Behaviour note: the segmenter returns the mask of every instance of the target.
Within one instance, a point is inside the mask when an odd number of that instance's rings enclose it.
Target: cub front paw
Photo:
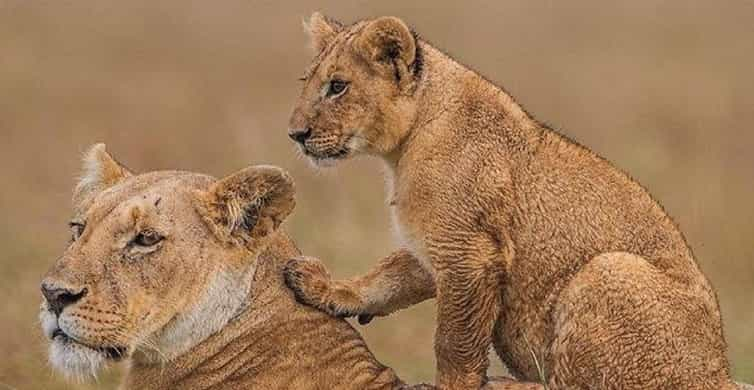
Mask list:
[[[322,262],[314,258],[301,256],[289,260],[282,271],[286,285],[292,290],[297,301],[303,304],[314,307],[335,317],[348,317],[359,315],[359,322],[366,325],[373,316],[362,313],[359,309],[358,300],[349,293],[340,285],[335,285]]]
[[[283,271],[284,279],[287,286],[293,291],[296,298],[300,303],[319,308],[325,310],[326,299],[330,289],[330,275],[322,263],[318,260],[313,258],[301,256],[289,260],[286,264]]]

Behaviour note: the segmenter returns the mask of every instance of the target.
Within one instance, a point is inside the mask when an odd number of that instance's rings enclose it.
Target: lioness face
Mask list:
[[[51,338],[50,358],[53,365],[68,373],[83,374],[86,370],[95,371],[107,359],[117,360],[127,355],[163,326],[187,305],[187,298],[198,293],[217,264],[207,260],[200,250],[198,231],[202,231],[202,221],[193,210],[189,193],[185,191],[171,191],[170,187],[180,183],[179,179],[167,177],[161,179],[142,177],[129,179],[98,196],[89,209],[71,219],[72,238],[68,247],[43,281],[42,290],[45,297],[41,312],[42,325],[47,336]],[[145,179],[155,183],[147,187],[137,185]]]
[[[292,208],[292,186],[288,177],[280,169],[267,168],[248,169],[221,181],[202,175],[174,172],[159,172],[133,176],[120,166],[99,147],[90,152],[88,165],[97,165],[96,172],[84,173],[95,177],[84,179],[77,192],[77,210],[70,222],[72,237],[69,245],[44,278],[41,287],[44,298],[40,313],[43,331],[50,340],[50,361],[55,368],[70,376],[83,377],[94,375],[104,363],[124,358],[137,351],[150,352],[164,343],[160,338],[171,337],[181,343],[179,334],[166,335],[166,329],[180,328],[174,324],[188,313],[198,310],[197,302],[220,272],[226,275],[240,274],[264,244],[265,240]],[[262,207],[262,198],[268,206]]]
[[[361,22],[345,27],[316,13],[311,18],[308,25],[314,48],[318,53],[302,79],[304,85],[291,117],[289,125],[289,137],[297,143],[303,153],[319,166],[362,153],[383,155],[388,154],[400,144],[412,123],[416,109],[413,97],[419,66],[416,56],[416,43],[413,35],[403,22],[395,18],[384,18]]]

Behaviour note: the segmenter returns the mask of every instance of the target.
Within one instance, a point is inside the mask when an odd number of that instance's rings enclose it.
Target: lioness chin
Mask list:
[[[679,228],[645,189],[603,158],[535,121],[507,93],[416,36],[400,19],[388,16],[344,26],[315,12],[307,25],[317,55],[304,75],[302,92],[290,119],[289,136],[314,163],[338,161],[358,154],[377,155],[385,162],[390,206],[403,248],[382,261],[370,274],[349,280],[332,281],[317,260],[291,261],[285,278],[299,300],[335,315],[357,315],[363,322],[436,296],[438,309],[436,335],[437,385],[446,389],[478,389],[488,368],[487,352],[491,343],[508,368],[519,378],[546,381],[551,389],[713,389],[732,388],[716,294],[699,268]]]
[[[74,196],[75,211],[71,220],[72,240],[41,283],[44,300],[39,314],[44,332],[50,340],[49,358],[53,367],[69,377],[92,377],[109,362],[126,359],[130,362],[121,389],[392,389],[404,387],[396,375],[373,357],[361,337],[348,323],[297,303],[282,281],[282,269],[285,260],[300,253],[279,227],[294,206],[294,188],[290,177],[277,167],[253,166],[220,180],[200,174],[170,171],[133,175],[106,153],[104,145],[97,145],[86,156],[83,176]]]

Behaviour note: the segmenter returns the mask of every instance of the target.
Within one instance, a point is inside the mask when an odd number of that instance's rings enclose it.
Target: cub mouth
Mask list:
[[[350,156],[351,152],[347,147],[341,147],[334,150],[322,151],[318,151],[312,150],[306,146],[302,146],[301,149],[304,154],[317,165],[326,165],[337,161],[346,159]]]
[[[352,142],[355,137],[354,133],[345,135],[328,137],[310,137],[304,140],[298,140],[297,144],[300,150],[305,156],[309,158],[312,163],[319,166],[327,166],[335,164],[337,161],[346,159],[352,156],[359,148]]]
[[[345,148],[340,149],[332,152],[318,152],[312,151],[304,147],[304,153],[309,157],[315,159],[342,159],[347,157],[350,152]]]
[[[58,328],[52,332],[50,337],[52,341],[80,348],[94,352],[109,360],[117,362],[127,357],[128,353],[128,347],[122,346],[93,346],[79,341],[68,335],[62,329]]]

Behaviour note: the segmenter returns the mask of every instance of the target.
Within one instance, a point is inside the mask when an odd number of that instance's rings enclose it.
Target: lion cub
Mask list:
[[[437,385],[445,389],[472,389],[483,385],[490,343],[516,377],[546,381],[551,389],[627,388],[732,389],[716,295],[697,263],[677,226],[645,189],[609,162],[531,118],[507,93],[416,36],[400,18],[384,17],[344,26],[315,12],[308,24],[316,56],[305,74],[303,90],[290,119],[289,135],[315,164],[323,165],[360,154],[381,156],[386,166],[390,207],[404,247],[383,260],[367,275],[347,281],[331,281],[324,267],[315,260],[291,261],[285,278],[300,300],[337,316],[358,315],[363,322],[436,296],[438,308],[436,336]]]

